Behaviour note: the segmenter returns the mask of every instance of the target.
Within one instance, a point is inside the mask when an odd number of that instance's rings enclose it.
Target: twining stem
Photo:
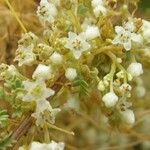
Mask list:
[[[21,27],[24,32],[26,33],[27,31],[25,27],[19,18],[14,9],[11,5],[9,1],[10,0],[5,0],[6,3],[14,16]]]
[[[71,132],[64,129],[58,127],[49,123],[47,123],[47,126],[50,128],[55,129],[62,132],[70,135],[74,135],[74,132]]]
[[[48,129],[48,125],[46,124],[45,123],[44,130],[44,138],[46,143],[48,143],[50,140],[50,138]]]
[[[76,29],[76,30],[79,34],[81,32],[81,28],[80,23],[78,19],[75,15],[73,11],[71,10],[69,10],[69,14],[73,24]]]
[[[109,51],[105,53],[116,63],[116,64],[119,69],[123,71],[125,76],[124,77],[124,83],[127,83],[127,72],[123,66],[119,63],[117,61],[117,57],[111,52]]]
[[[113,92],[113,80],[116,69],[116,64],[113,60],[113,62],[111,66],[110,77],[111,75],[110,84],[110,91]]]

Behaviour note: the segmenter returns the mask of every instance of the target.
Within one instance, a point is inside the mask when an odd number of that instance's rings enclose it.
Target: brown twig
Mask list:
[[[29,113],[26,117],[25,115],[25,118],[22,120],[14,131],[12,135],[12,139],[17,140],[15,141],[19,141],[19,140],[23,135],[27,134],[29,130],[34,122],[34,120],[31,115],[33,113]],[[52,87],[53,91],[54,89],[56,93],[55,95],[57,94],[60,89],[61,89],[62,85],[55,85],[55,82],[54,85]],[[56,82],[65,82],[66,79],[65,79],[64,75],[61,75]],[[15,147],[15,143],[12,148],[11,149],[11,150],[15,150],[16,149]],[[50,98],[50,99],[51,100],[53,97]]]

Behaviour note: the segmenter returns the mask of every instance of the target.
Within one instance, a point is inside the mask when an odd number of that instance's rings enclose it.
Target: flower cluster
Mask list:
[[[124,12],[117,13],[115,7],[110,6],[110,2],[115,2],[118,7],[122,7],[115,1],[108,2],[104,0],[81,1],[69,0],[41,0],[37,10],[37,15],[43,26],[43,34],[37,35],[31,32],[24,33],[18,43],[15,60],[18,64],[18,68],[13,65],[0,64],[0,80],[4,80],[4,84],[5,94],[1,94],[5,99],[5,95],[12,97],[11,105],[18,105],[17,110],[20,108],[22,112],[20,116],[25,116],[28,111],[36,126],[30,130],[36,135],[35,131],[44,139],[33,135],[34,141],[43,141],[43,143],[35,142],[30,142],[29,150],[64,150],[64,143],[50,142],[50,138],[56,137],[50,134],[51,128],[69,134],[73,135],[73,132],[67,131],[54,125],[57,113],[62,117],[60,120],[58,115],[58,123],[72,129],[76,124],[68,126],[74,120],[80,120],[73,117],[68,116],[72,113],[66,114],[70,111],[74,112],[91,122],[95,125],[95,121],[89,117],[97,116],[97,111],[107,118],[105,121],[116,127],[122,124],[130,128],[135,122],[135,117],[132,105],[132,96],[136,93],[138,97],[143,97],[146,91],[140,77],[144,73],[144,69],[142,65],[142,59],[140,59],[140,53],[143,53],[143,49],[149,49],[150,25],[148,21],[143,20],[132,17],[126,14],[122,16]],[[117,21],[111,19],[116,15],[120,16]],[[82,128],[89,126],[83,123]],[[24,146],[18,150],[25,150]],[[60,139],[67,141],[60,136]],[[122,12],[123,8],[118,9]],[[87,112],[88,115],[82,114]],[[134,89],[137,92],[133,93]],[[22,119],[20,117],[17,121]]]

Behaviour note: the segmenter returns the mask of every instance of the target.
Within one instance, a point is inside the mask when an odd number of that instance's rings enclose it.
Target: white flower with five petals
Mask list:
[[[131,50],[132,45],[132,41],[136,43],[138,43],[142,42],[142,36],[138,34],[134,33],[134,24],[131,22],[132,23],[128,22],[123,26],[125,27],[120,26],[116,26],[115,29],[115,31],[117,34],[113,41],[111,42],[114,44],[118,44],[123,45],[124,49],[127,51]]]
[[[100,13],[103,15],[106,15],[107,11],[105,7],[104,8],[103,0],[92,0],[91,4],[93,8],[93,11],[96,17],[99,17]]]
[[[48,101],[46,100],[40,100],[42,101],[38,101],[37,104],[36,108],[36,112],[31,115],[35,118],[36,118],[36,125],[39,126],[43,126],[46,122],[50,122],[48,123],[54,124],[55,122],[55,118],[57,114],[57,113],[61,111],[61,109],[57,108],[52,108],[52,107]]]
[[[27,81],[23,81],[24,90],[27,92],[23,97],[22,100],[28,102],[34,101],[38,102],[39,101],[44,100],[49,97],[53,95],[54,95],[55,91],[51,90],[53,89],[47,88],[46,89],[46,85],[44,81],[42,80],[36,80],[35,82]]]
[[[48,66],[41,64],[39,64],[34,72],[32,76],[33,79],[48,79],[52,78],[52,69],[50,65]]]
[[[46,22],[53,23],[55,19],[55,17],[56,17],[58,12],[56,7],[55,4],[51,3],[53,2],[49,2],[46,0],[41,0],[40,5],[37,9],[37,15],[41,21]]]
[[[33,52],[34,45],[32,44],[26,47],[22,46],[19,46],[17,50],[16,55],[15,61],[18,61],[18,66],[27,65],[31,65],[35,60],[36,62],[36,57],[34,53]]]
[[[76,33],[70,32],[68,34],[69,36],[65,45],[65,49],[66,48],[71,50],[73,54],[76,59],[79,59],[82,54],[82,52],[89,50],[91,48],[90,44],[86,41],[85,33],[80,33],[78,36]]]

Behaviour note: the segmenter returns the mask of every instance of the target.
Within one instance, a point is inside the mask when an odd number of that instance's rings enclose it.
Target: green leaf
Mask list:
[[[89,9],[82,4],[81,3],[78,7],[77,14],[81,16],[85,15],[85,14],[88,10]]]
[[[79,91],[80,89],[79,94],[80,97],[85,96],[89,96],[89,86],[87,82],[83,79],[81,78],[79,78],[75,80],[73,84],[74,87],[79,87]]]
[[[3,100],[4,100],[5,96],[5,93],[3,88],[1,86],[0,91],[0,99]]]
[[[1,127],[6,126],[8,119],[9,115],[7,114],[7,110],[0,110],[0,126],[3,126]]]
[[[6,135],[3,139],[0,139],[0,150],[5,150],[9,147],[11,147],[14,142],[15,144],[15,141],[11,138],[11,134],[8,134],[10,135]]]

